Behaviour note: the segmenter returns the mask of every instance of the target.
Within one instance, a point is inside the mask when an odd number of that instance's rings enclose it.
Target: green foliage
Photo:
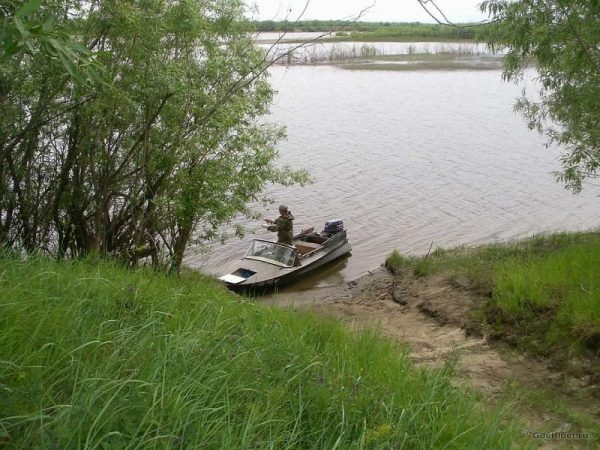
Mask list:
[[[356,334],[335,322],[318,320],[314,317],[243,302],[214,283],[190,273],[176,278],[144,270],[129,271],[110,264],[79,261],[59,263],[41,259],[23,260],[0,258],[0,418],[0,448],[124,448],[163,449],[172,448],[237,449],[263,448],[294,449],[326,448],[363,449],[396,448],[435,449],[526,448],[527,443],[515,426],[496,413],[486,410],[451,382],[452,366],[448,364],[434,371],[413,369],[405,352],[370,333]]]
[[[340,38],[361,41],[400,40],[411,40],[417,38],[428,38],[441,40],[454,39],[474,39],[475,33],[472,27],[456,28],[436,24],[408,23],[368,22],[326,21],[311,20],[294,22],[282,21],[261,21],[253,22],[258,32],[326,32],[337,31],[334,38]]]
[[[600,280],[597,269],[600,263],[600,239],[594,245],[573,244],[556,253],[540,256],[533,255],[525,258],[509,258],[497,267],[494,274],[494,284],[493,303],[503,312],[499,316],[500,320],[515,321],[520,323],[524,328],[534,330],[526,339],[530,341],[538,341],[541,349],[552,349],[573,346],[600,348]]]
[[[186,249],[193,240],[199,242],[216,237],[219,226],[248,211],[247,203],[261,199],[265,182],[288,184],[308,181],[305,173],[275,167],[276,142],[284,136],[282,129],[257,120],[267,113],[273,94],[267,81],[265,53],[254,45],[241,0],[226,0],[166,2],[159,0],[140,2],[112,0],[87,2],[73,1],[52,2],[42,10],[61,28],[72,32],[96,57],[111,82],[110,86],[99,82],[79,85],[64,77],[63,65],[43,52],[27,52],[11,59],[2,67],[4,80],[3,113],[0,121],[0,241],[4,246],[32,251],[40,249],[62,258],[94,253],[115,256],[134,264],[147,258],[155,266],[178,270]]]
[[[387,257],[384,264],[386,268],[392,272],[396,272],[401,268],[406,266],[407,262],[406,258],[399,253],[398,250],[394,249],[390,256]]]
[[[419,277],[425,276],[433,273],[434,267],[432,261],[429,260],[429,258],[425,259],[426,258],[419,258],[414,260],[412,266],[414,273]]]
[[[600,259],[600,232],[542,235],[521,241],[447,250],[438,249],[427,258],[411,258],[405,262],[419,277],[435,273],[444,273],[452,279],[459,280],[462,287],[466,285],[472,290],[491,299],[485,309],[486,319],[497,328],[494,332],[503,335],[509,335],[526,349],[545,354],[566,350],[578,353],[589,350],[598,351],[600,343],[600,280],[597,269]],[[567,359],[571,353],[563,352],[563,357]]]
[[[4,3],[0,8],[2,15],[0,19],[0,43],[2,51],[0,58],[0,64],[4,64],[22,54],[34,55],[39,52],[48,60],[55,60],[60,62],[64,71],[74,80],[80,83],[84,83],[91,80],[102,82],[101,74],[102,68],[94,59],[93,53],[85,46],[74,40],[70,31],[61,25],[57,25],[53,15],[54,11],[40,0],[30,0],[24,3],[9,1]]]
[[[384,266],[393,273],[397,273],[401,268],[410,268],[416,276],[420,277],[428,275],[435,272],[438,268],[435,261],[432,260],[430,256],[417,257],[413,256],[407,257],[402,255],[395,249],[392,253],[385,261]]]
[[[515,107],[527,118],[529,127],[547,135],[548,144],[559,143],[568,150],[562,156],[563,171],[557,174],[558,179],[576,192],[581,191],[583,180],[587,177],[597,177],[600,166],[600,104],[597,100],[600,96],[600,6],[599,0],[578,0],[572,1],[554,0],[515,1],[494,0],[482,2],[481,9],[489,14],[492,22],[483,29],[481,36],[493,50],[506,49],[504,77],[509,80],[518,80],[532,58],[536,62],[540,85],[539,100],[532,100],[523,95]]]
[[[458,40],[473,39],[475,35],[473,29],[469,27],[463,28],[451,27],[435,24],[408,23],[406,24],[391,24],[387,26],[378,27],[362,31],[360,30],[350,33],[350,38],[354,40],[371,40],[375,41],[388,40],[411,40],[417,38],[421,39],[444,40]]]

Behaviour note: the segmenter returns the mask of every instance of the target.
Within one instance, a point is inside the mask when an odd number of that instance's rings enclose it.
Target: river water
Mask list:
[[[312,66],[272,67],[270,80],[278,91],[269,120],[287,127],[288,139],[280,144],[280,164],[309,170],[316,182],[305,187],[269,187],[269,193],[277,199],[277,203],[265,211],[265,217],[276,218],[278,203],[286,203],[295,215],[295,230],[312,226],[320,228],[327,219],[343,218],[353,250],[352,256],[335,264],[301,284],[300,288],[329,285],[351,279],[379,266],[394,248],[406,254],[425,254],[433,242],[433,248],[503,241],[545,232],[592,229],[600,226],[599,188],[586,185],[582,194],[575,196],[556,182],[551,172],[558,169],[560,148],[544,148],[544,138],[527,128],[522,118],[513,112],[513,106],[523,87],[534,90],[533,72],[527,73],[523,84],[517,86],[503,82],[499,70],[354,71],[322,65]],[[229,263],[243,254],[251,239],[250,235],[243,240],[233,239],[222,245],[214,244],[210,254],[189,254],[186,265],[219,275]],[[244,221],[257,237],[274,237],[255,223]]]

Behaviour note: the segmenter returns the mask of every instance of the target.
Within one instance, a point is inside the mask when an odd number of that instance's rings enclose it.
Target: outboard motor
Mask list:
[[[325,227],[323,233],[324,234],[328,237],[330,237],[334,235],[339,232],[344,230],[343,224],[343,220],[339,219],[331,219],[333,220],[329,220],[325,223]]]

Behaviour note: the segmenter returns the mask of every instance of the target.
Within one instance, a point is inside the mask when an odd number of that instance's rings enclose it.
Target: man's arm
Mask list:
[[[264,220],[270,225],[267,228],[267,230],[273,232],[277,232],[279,227],[279,223],[278,219],[274,220],[269,219],[265,218]]]

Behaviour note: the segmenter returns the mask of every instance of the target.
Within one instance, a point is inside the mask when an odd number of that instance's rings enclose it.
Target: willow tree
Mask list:
[[[1,151],[8,155],[8,163],[0,166],[4,182],[0,190],[0,218],[6,245],[43,249],[60,257],[90,253],[113,254],[134,263],[144,257],[177,271],[190,240],[213,238],[219,226],[240,214],[250,214],[246,205],[260,196],[267,182],[289,183],[305,181],[305,173],[275,168],[276,142],[284,135],[282,130],[259,120],[268,110],[273,93],[267,81],[265,53],[254,45],[241,0],[178,1],[156,0],[135,1],[106,0],[91,2],[60,2],[44,11],[58,20],[65,17],[73,33],[95,56],[111,83],[80,84],[64,77],[52,60],[40,65],[43,55],[27,55],[9,68],[18,82],[10,92],[11,118],[1,118],[4,137]],[[21,134],[19,143],[6,137]]]
[[[566,149],[562,157],[563,170],[557,173],[559,179],[576,192],[581,191],[583,179],[597,177],[600,171],[600,75],[600,0],[493,0],[482,2],[481,9],[489,14],[491,23],[486,25],[483,37],[493,49],[506,49],[504,77],[510,80],[518,79],[526,68],[533,62],[537,68],[540,89],[538,99],[533,100],[524,95],[515,106],[524,114],[530,127],[547,136],[548,144],[555,143],[561,144]]]

